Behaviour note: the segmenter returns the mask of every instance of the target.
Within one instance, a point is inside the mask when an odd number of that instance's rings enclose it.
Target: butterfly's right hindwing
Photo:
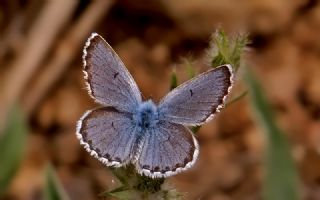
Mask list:
[[[137,160],[135,163],[137,169],[140,174],[148,176],[154,178],[161,178],[170,176],[176,174],[189,168],[193,166],[197,158],[199,151],[198,143],[193,135],[190,130],[182,125],[172,123],[165,121],[160,121],[154,128],[150,129],[145,132],[145,136],[142,140],[141,147]]]

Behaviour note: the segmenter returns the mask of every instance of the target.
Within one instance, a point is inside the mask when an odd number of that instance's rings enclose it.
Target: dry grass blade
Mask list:
[[[25,111],[27,115],[33,112],[33,111],[39,102],[45,95],[52,86],[53,84],[57,82],[70,63],[82,48],[83,42],[93,28],[99,21],[103,16],[107,14],[107,10],[111,7],[113,1],[96,1],[92,3],[82,15],[78,21],[71,29],[64,38],[65,39],[61,40],[54,52],[53,58],[49,62],[45,69],[42,73],[36,80],[33,88],[28,91],[23,101],[23,106]]]
[[[57,35],[70,19],[78,2],[74,0],[68,1],[60,0],[58,1],[48,1],[41,12],[37,20],[34,24],[26,38],[25,46],[21,53],[9,68],[10,70],[6,76],[2,84],[2,94],[0,106],[0,121],[4,123],[7,113],[7,108],[10,108],[19,98],[27,82],[30,80],[34,73],[39,67],[41,62],[48,52]]]

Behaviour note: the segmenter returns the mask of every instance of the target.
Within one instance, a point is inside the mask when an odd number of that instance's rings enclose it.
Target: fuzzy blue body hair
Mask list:
[[[153,100],[147,100],[149,101],[145,101],[140,104],[139,105],[137,109],[133,115],[133,121],[138,128],[139,132],[142,132],[146,130],[147,129],[152,128],[158,123],[159,119],[159,115],[157,107],[152,101]]]

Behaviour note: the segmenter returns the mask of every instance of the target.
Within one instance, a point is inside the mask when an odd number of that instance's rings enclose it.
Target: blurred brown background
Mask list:
[[[0,118],[3,127],[8,108],[18,101],[26,114],[30,129],[25,159],[9,190],[9,199],[21,199],[26,200],[41,199],[41,191],[44,180],[44,170],[48,162],[53,163],[66,191],[72,199],[99,199],[99,193],[116,187],[118,183],[108,169],[83,150],[75,136],[76,122],[85,110],[96,106],[86,93],[82,71],[82,49],[85,41],[91,32],[97,32],[105,38],[120,56],[132,74],[145,97],[158,100],[168,92],[170,83],[170,75],[174,66],[177,70],[179,83],[188,80],[185,57],[198,73],[208,69],[206,52],[212,32],[219,26],[231,34],[241,31],[248,32],[251,41],[248,61],[254,68],[277,115],[277,119],[282,128],[289,136],[293,154],[302,180],[300,186],[303,199],[312,200],[320,199],[320,24],[320,3],[316,0],[226,0],[222,1],[204,0],[137,0],[100,0],[92,1],[56,0],[52,1],[30,0],[0,0]],[[172,184],[180,191],[186,193],[186,199],[237,200],[261,199],[261,187],[264,138],[261,129],[254,124],[247,96],[228,107],[212,121],[201,128],[197,135],[201,148],[200,157],[195,167],[185,173],[170,178],[166,184]],[[237,82],[231,96],[235,96],[245,90],[240,69],[236,78]]]

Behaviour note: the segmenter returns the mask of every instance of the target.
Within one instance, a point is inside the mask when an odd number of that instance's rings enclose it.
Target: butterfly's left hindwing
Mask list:
[[[90,154],[108,166],[114,166],[118,167],[123,165],[129,163],[131,158],[135,154],[134,148],[136,140],[135,128],[132,126],[132,122],[130,116],[126,113],[122,113],[111,107],[106,107],[104,108],[100,108],[86,112],[83,116],[78,122],[77,131],[77,136],[81,143]]]

